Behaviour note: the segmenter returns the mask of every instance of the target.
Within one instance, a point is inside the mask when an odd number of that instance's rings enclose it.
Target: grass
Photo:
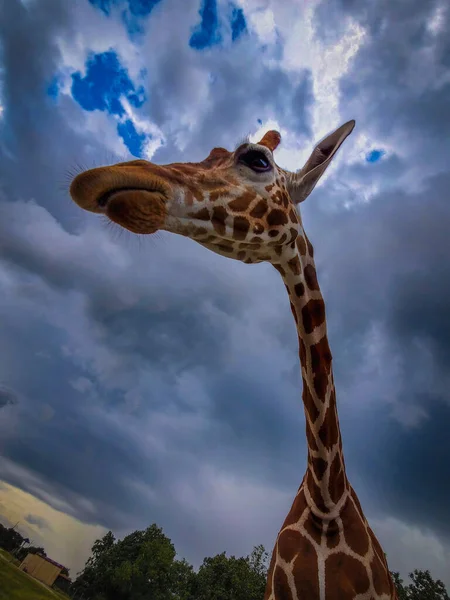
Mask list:
[[[7,552],[0,549],[0,600],[68,600],[68,596],[58,591],[54,591],[33,579],[28,575],[18,569],[14,564],[15,559]]]
[[[20,561],[4,549],[0,548],[0,557],[1,557],[5,558],[8,562],[12,562],[12,564],[14,564],[18,566],[20,563]]]

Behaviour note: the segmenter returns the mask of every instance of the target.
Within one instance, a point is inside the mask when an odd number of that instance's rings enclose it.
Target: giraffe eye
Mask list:
[[[267,171],[271,169],[271,164],[264,153],[256,150],[251,150],[239,157],[239,162],[244,164],[256,172],[263,172]]]

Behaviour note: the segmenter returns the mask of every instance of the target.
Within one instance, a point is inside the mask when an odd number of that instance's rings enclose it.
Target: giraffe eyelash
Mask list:
[[[237,149],[244,144],[246,144],[250,143],[250,134],[247,134],[238,141],[234,148],[233,152],[236,152]]]

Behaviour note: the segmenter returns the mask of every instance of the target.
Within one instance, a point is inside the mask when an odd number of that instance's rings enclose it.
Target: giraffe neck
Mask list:
[[[332,519],[338,514],[347,496],[348,486],[342,449],[341,435],[337,411],[335,389],[332,368],[332,357],[328,342],[324,302],[317,280],[312,247],[306,236],[298,239],[296,252],[293,258],[275,267],[281,274],[288,292],[292,311],[297,327],[303,387],[303,399],[306,422],[306,432],[308,452],[307,469],[302,485],[308,502],[315,516],[325,519]]]

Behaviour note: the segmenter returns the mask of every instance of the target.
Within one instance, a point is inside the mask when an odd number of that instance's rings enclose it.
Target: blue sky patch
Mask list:
[[[231,25],[232,35],[232,41],[236,40],[242,35],[247,32],[247,28],[244,13],[242,8],[239,8],[233,5],[231,17],[230,21]]]
[[[374,163],[379,161],[386,153],[384,150],[379,149],[375,149],[366,154],[366,161],[370,163]]]
[[[262,121],[259,117],[257,120],[257,121],[259,125],[262,125]]]
[[[60,86],[60,81],[58,76],[55,76],[51,81],[47,88],[47,94],[54,99],[58,98]]]
[[[142,156],[144,142],[148,139],[152,139],[150,134],[138,133],[133,123],[130,119],[126,120],[118,123],[117,128],[118,133],[122,138],[125,144],[132,155],[139,158]]]
[[[153,9],[161,0],[128,0],[128,4],[130,12],[135,16],[140,17],[144,17],[148,16]]]
[[[202,6],[199,12],[201,19],[200,24],[195,29],[189,41],[189,46],[197,50],[203,50],[221,42],[221,36],[218,29],[218,17],[217,4],[216,0],[202,0]]]
[[[127,7],[120,13],[121,19],[127,30],[131,39],[144,33],[144,28],[142,19],[148,16],[156,5],[162,0],[88,0],[91,4],[103,12],[106,16],[110,16],[113,6],[122,6]]]
[[[105,15],[109,16],[111,11],[111,7],[121,2],[123,0],[89,0],[90,4],[102,11]]]
[[[145,94],[143,88],[136,89],[127,72],[121,65],[117,55],[114,51],[108,51],[103,53],[90,55],[86,64],[86,74],[83,78],[80,72],[72,73],[72,95],[82,108],[88,111],[100,110],[122,117],[125,113],[120,100],[121,96],[125,96],[134,107],[140,107],[145,100]]]

